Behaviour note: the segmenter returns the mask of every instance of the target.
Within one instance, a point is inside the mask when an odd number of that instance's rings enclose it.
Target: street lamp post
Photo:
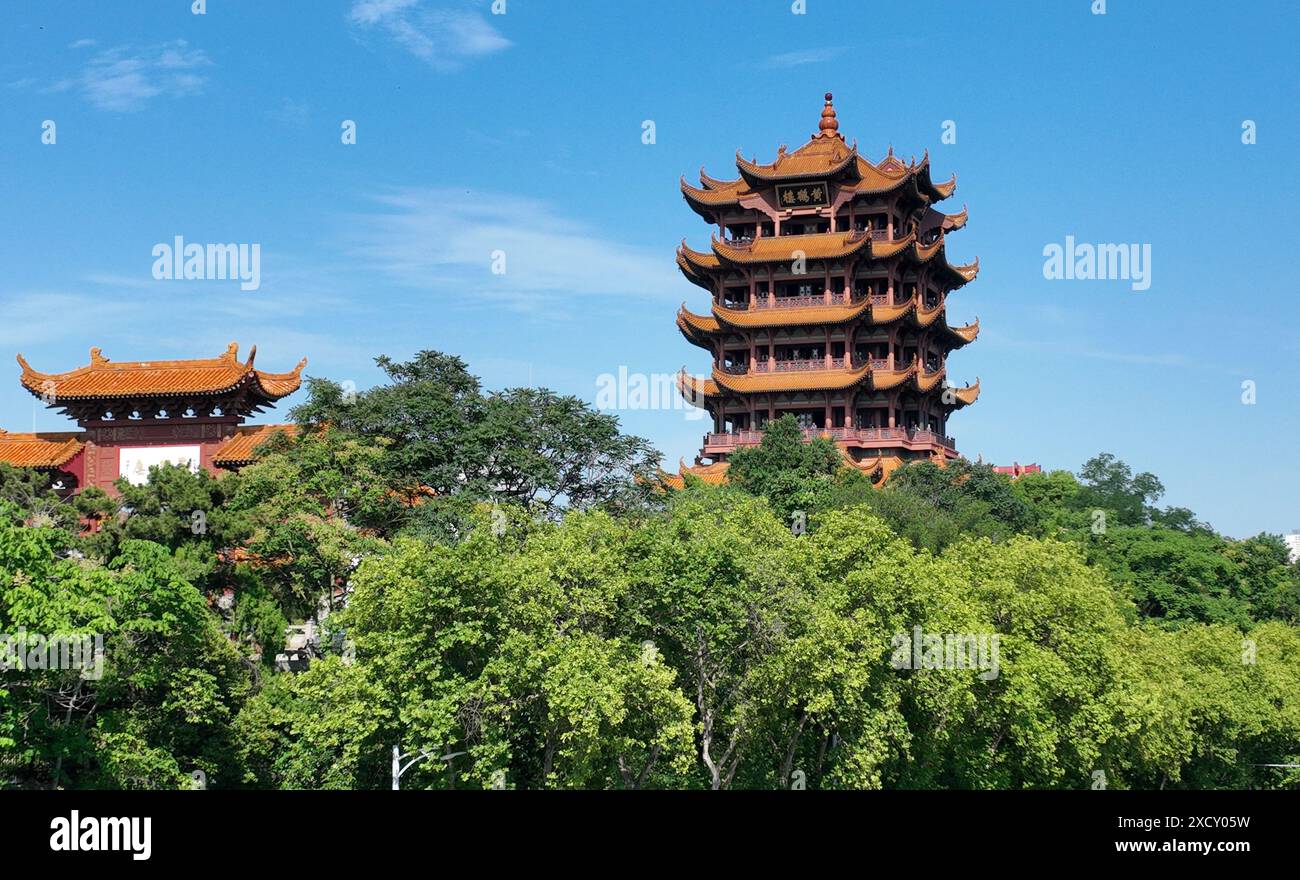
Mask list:
[[[434,757],[434,752],[428,749],[423,749],[417,754],[413,755],[409,753],[405,755],[401,754],[398,746],[394,745],[392,749],[392,790],[400,790],[400,779],[404,773],[421,760]],[[455,752],[438,757],[437,760],[449,762],[458,756],[465,754],[465,752]],[[403,766],[401,762],[410,758]]]

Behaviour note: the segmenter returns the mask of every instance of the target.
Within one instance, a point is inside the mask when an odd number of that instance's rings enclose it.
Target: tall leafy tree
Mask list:
[[[594,411],[575,397],[558,395],[545,389],[524,388],[488,395],[485,416],[473,433],[476,446],[489,452],[481,479],[487,492],[553,513],[565,507],[586,508],[603,505],[615,510],[640,507],[650,490],[649,479],[661,457],[645,439],[620,433],[616,417]]]
[[[833,477],[844,463],[843,455],[831,440],[819,437],[805,443],[798,421],[792,416],[787,414],[769,424],[764,431],[760,445],[739,450],[730,457],[728,479],[737,486],[752,494],[767,498],[779,515],[786,520],[797,511],[806,514],[821,507],[830,489]]]
[[[390,382],[362,392],[348,392],[336,383],[321,379],[308,380],[309,401],[294,408],[290,414],[298,424],[316,428],[326,425],[386,446],[382,465],[391,480],[414,487],[426,487],[445,497],[460,489],[466,479],[482,470],[488,452],[471,441],[471,429],[483,419],[485,404],[478,379],[470,374],[463,359],[427,349],[418,353],[410,362],[399,362],[382,355],[375,360]]]
[[[346,394],[339,385],[321,379],[309,382],[310,401],[292,411],[294,418],[309,426],[331,426],[385,447],[381,465],[389,482],[403,487],[422,502],[411,512],[412,531],[438,537],[457,537],[465,532],[473,502],[491,499],[526,503],[554,516],[562,509],[604,507],[614,510],[642,509],[650,498],[650,480],[661,458],[646,440],[620,433],[616,417],[594,411],[579,399],[542,389],[514,389],[486,394],[460,358],[424,350],[404,364],[383,356],[377,359],[391,382],[356,394]]]
[[[1156,476],[1148,472],[1134,473],[1130,467],[1110,453],[1102,453],[1086,461],[1078,474],[1082,488],[1075,501],[1082,507],[1109,511],[1121,525],[1144,525],[1150,522],[1155,510],[1152,504],[1164,494],[1164,486]]]

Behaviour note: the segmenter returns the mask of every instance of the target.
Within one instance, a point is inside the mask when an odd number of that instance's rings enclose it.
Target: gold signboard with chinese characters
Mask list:
[[[776,195],[781,209],[792,209],[806,207],[824,207],[830,204],[828,184],[822,182],[810,182],[797,184],[777,184],[776,189]]]

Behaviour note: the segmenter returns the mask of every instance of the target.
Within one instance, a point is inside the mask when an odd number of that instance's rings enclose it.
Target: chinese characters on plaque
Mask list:
[[[791,209],[803,207],[824,207],[830,205],[829,194],[829,188],[825,183],[819,182],[777,185],[776,192],[779,205],[785,209]]]

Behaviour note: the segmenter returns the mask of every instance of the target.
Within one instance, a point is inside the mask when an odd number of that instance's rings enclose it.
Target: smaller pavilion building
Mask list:
[[[0,463],[51,473],[56,490],[66,497],[92,485],[116,495],[115,483],[120,477],[136,485],[147,481],[149,468],[166,462],[214,472],[236,469],[253,461],[255,448],[278,431],[296,433],[295,425],[243,425],[244,419],[274,406],[277,401],[299,389],[305,358],[290,372],[266,372],[255,368],[256,346],[242,362],[233,341],[221,356],[205,359],[113,363],[97,348],[90,349],[90,363],[63,373],[38,372],[19,354],[20,384],[49,407],[60,411],[78,423],[80,431],[29,433],[11,433],[0,429]]]

